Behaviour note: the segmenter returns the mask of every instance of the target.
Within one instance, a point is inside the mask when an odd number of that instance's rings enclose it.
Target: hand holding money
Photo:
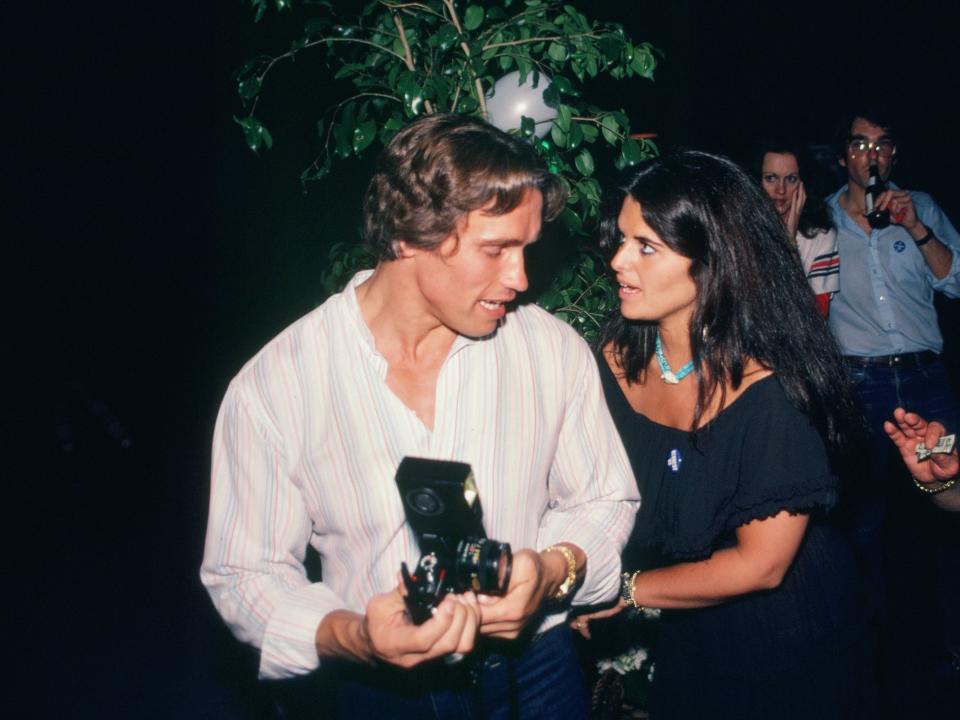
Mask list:
[[[955,435],[946,435],[946,430],[942,424],[934,421],[929,423],[921,416],[897,408],[894,413],[893,421],[884,422],[884,428],[890,438],[898,448],[905,466],[921,487],[930,487],[932,492],[943,484],[954,480],[960,471],[960,463],[955,447]]]

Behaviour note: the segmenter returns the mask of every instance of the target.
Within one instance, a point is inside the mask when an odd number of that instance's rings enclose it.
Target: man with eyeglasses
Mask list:
[[[880,112],[869,110],[850,115],[838,131],[836,149],[839,165],[846,170],[848,183],[826,200],[837,230],[841,289],[831,304],[829,322],[842,351],[870,430],[865,454],[852,459],[848,491],[853,538],[863,557],[870,611],[876,612],[880,622],[881,657],[886,659],[887,705],[907,717],[930,717],[923,708],[936,691],[929,684],[944,665],[950,651],[942,646],[960,647],[960,632],[945,608],[959,600],[952,574],[960,574],[956,528],[946,527],[912,483],[903,482],[904,469],[882,426],[899,406],[949,427],[958,427],[958,404],[940,355],[943,345],[933,301],[935,291],[960,298],[960,235],[929,194],[901,189],[889,180],[897,158],[897,140],[892,123]],[[889,211],[890,225],[881,229],[872,227],[866,216],[866,193],[872,164],[887,187],[875,201],[876,209]],[[927,609],[918,615],[916,601],[926,593]]]

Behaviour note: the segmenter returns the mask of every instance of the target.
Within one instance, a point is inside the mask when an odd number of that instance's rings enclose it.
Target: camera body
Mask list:
[[[406,603],[414,624],[420,624],[428,619],[446,594],[470,591],[494,595],[506,593],[512,567],[511,545],[487,538],[482,523],[482,510],[471,467],[461,462],[405,457],[397,468],[396,479],[406,517],[418,538],[421,556],[413,572],[403,562],[401,572],[407,592]]]

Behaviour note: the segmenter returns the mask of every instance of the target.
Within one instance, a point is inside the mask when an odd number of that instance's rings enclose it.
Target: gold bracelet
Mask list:
[[[659,617],[661,613],[660,608],[648,608],[637,603],[634,593],[635,578],[641,574],[642,570],[638,570],[633,573],[623,572],[622,574],[621,597],[640,614],[649,619],[655,619]]]
[[[958,478],[954,477],[946,481],[943,481],[939,487],[933,488],[929,487],[929,483],[922,483],[915,477],[913,477],[913,481],[918,489],[927,494],[935,495],[943,492],[954,486],[957,482]]]
[[[567,563],[567,575],[564,581],[559,587],[551,599],[555,602],[563,601],[569,594],[576,583],[577,577],[577,564],[575,555],[569,548],[563,545],[551,545],[544,549],[543,553],[554,551],[561,553],[564,557]]]

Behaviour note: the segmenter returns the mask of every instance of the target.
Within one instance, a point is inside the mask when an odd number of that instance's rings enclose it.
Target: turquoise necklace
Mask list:
[[[655,353],[659,368],[661,372],[661,380],[668,384],[678,384],[681,380],[694,371],[695,367],[693,360],[690,361],[674,373],[664,355],[660,335],[658,330],[656,335],[655,344]]]

